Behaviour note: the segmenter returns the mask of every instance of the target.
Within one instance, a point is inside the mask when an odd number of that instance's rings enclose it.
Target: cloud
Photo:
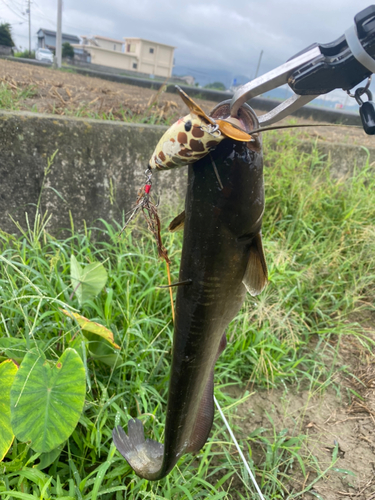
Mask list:
[[[339,37],[352,23],[356,13],[368,6],[368,0],[358,0],[354,2],[347,0],[270,0],[238,0],[230,2],[226,0],[190,0],[186,3],[173,0],[109,0],[64,0],[63,15],[63,31],[75,35],[96,34],[122,39],[127,36],[141,37],[176,46],[175,59],[177,65],[199,68],[208,73],[212,69],[229,71],[234,74],[254,75],[260,52],[264,50],[260,74],[268,71],[281,64],[298,52],[315,42],[328,43]],[[32,4],[32,27],[33,35],[41,27],[55,29],[56,1],[46,0],[35,0]],[[27,23],[14,28],[15,38],[23,40],[24,46],[28,36]],[[2,8],[2,18],[6,14],[11,21],[17,22],[17,17],[8,9]],[[22,0],[14,2],[14,9],[21,5]],[[7,3],[14,0],[0,0]]]

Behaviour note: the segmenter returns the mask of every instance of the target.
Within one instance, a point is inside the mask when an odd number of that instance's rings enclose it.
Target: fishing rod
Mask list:
[[[340,37],[331,43],[323,44],[314,43],[294,56],[282,65],[242,86],[235,92],[230,104],[231,114],[234,118],[243,103],[265,92],[275,89],[284,84],[288,84],[294,95],[270,111],[258,117],[261,127],[265,127],[282,119],[308,103],[320,95],[339,89],[346,91],[348,95],[357,101],[364,131],[369,135],[375,135],[375,104],[372,99],[372,94],[369,88],[372,74],[375,73],[375,5],[371,5],[357,14],[354,19],[354,24]],[[367,84],[353,91],[351,90],[367,78]],[[368,96],[366,102],[361,99],[364,95]]]

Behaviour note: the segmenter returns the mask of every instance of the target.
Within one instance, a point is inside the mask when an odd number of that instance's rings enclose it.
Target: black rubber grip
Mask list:
[[[289,79],[288,83],[295,93],[301,95],[318,95],[327,93],[338,88],[349,90],[371,75],[371,71],[364,67],[353,55],[347,44],[345,36],[344,35],[332,42],[327,44],[314,44],[292,57],[293,58],[317,46],[320,48],[321,55],[297,69]],[[363,47],[370,56],[375,58],[375,6],[372,5],[362,11],[355,16],[355,22],[359,39]]]

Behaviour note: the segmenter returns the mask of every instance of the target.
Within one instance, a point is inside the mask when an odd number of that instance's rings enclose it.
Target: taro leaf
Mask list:
[[[3,359],[3,357],[10,358],[14,359],[17,363],[21,362],[27,351],[26,340],[21,338],[4,337],[0,339],[0,355]]]
[[[85,336],[89,341],[89,348],[90,354],[93,359],[101,362],[109,366],[114,369],[119,367],[123,361],[122,357],[119,354],[119,350],[115,351],[110,345],[101,338],[96,336],[90,332],[86,332]]]
[[[36,469],[41,470],[45,469],[49,466],[58,458],[62,451],[64,447],[65,443],[64,443],[55,449],[50,452],[46,453],[42,453],[39,458],[40,462],[34,466]]]
[[[73,319],[75,319],[81,328],[81,329],[95,334],[103,338],[112,344],[116,349],[120,349],[120,346],[115,343],[113,333],[108,329],[102,325],[96,322],[90,320],[85,317],[78,314],[79,313],[70,312],[64,309],[60,310],[67,316]]]
[[[18,369],[17,365],[11,360],[6,360],[0,364],[0,389],[1,393],[0,402],[0,461],[2,460],[8,451],[14,439],[14,434],[12,430],[11,423],[10,393],[13,382]]]
[[[8,337],[0,338],[0,361],[6,359],[10,358],[20,364],[22,360],[27,353],[28,352],[26,339],[20,338]],[[46,342],[32,339],[32,346],[37,345],[38,349],[43,350]]]
[[[75,350],[68,348],[55,364],[47,360],[44,354],[35,350],[29,351],[22,363],[15,378],[11,391],[11,421],[14,434],[21,442],[30,441],[32,449],[37,452],[48,453],[64,442],[74,430],[82,412],[85,396],[85,373],[82,360]]]
[[[82,267],[78,262],[73,254],[71,256],[71,283],[80,305],[98,295],[107,282],[107,273],[103,265],[97,262]]]

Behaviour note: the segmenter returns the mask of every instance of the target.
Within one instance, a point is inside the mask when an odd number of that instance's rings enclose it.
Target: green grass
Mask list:
[[[77,428],[56,456],[46,457],[33,453],[28,444],[15,441],[0,468],[0,495],[5,499],[128,499],[255,498],[254,490],[217,414],[209,441],[197,457],[185,456],[166,479],[153,483],[137,478],[112,445],[111,432],[116,423],[125,425],[130,416],[142,418],[148,435],[162,441],[165,415],[173,328],[168,291],[156,287],[167,282],[164,262],[159,261],[151,236],[140,229],[136,238],[128,231],[119,239],[120,226],[98,220],[97,227],[79,233],[71,229],[71,236],[64,240],[50,236],[45,230],[41,216],[34,227],[17,237],[0,233],[0,339],[11,338],[25,339],[25,351],[43,340],[46,357],[55,361],[66,347],[73,347],[82,353],[86,367],[88,388],[84,410]],[[375,182],[370,166],[354,173],[353,177],[337,181],[330,178],[327,165],[314,150],[312,154],[297,152],[295,135],[273,135],[280,138],[275,148],[267,138],[265,148],[266,166],[265,173],[267,202],[263,228],[263,237],[271,282],[265,292],[256,298],[248,297],[241,311],[228,329],[228,346],[216,364],[215,395],[229,418],[239,401],[227,395],[227,385],[235,384],[250,387],[282,389],[307,388],[313,393],[322,391],[332,382],[333,374],[349,369],[338,358],[339,344],[351,335],[370,353],[373,344],[351,318],[374,301],[374,256]],[[270,416],[268,430],[254,428],[253,433],[241,439],[241,444],[267,499],[288,498],[287,479],[292,463],[302,477],[307,477],[307,470],[316,470],[306,481],[305,488],[313,488],[314,478],[323,476],[335,463],[335,455],[327,470],[322,470],[316,460],[304,452],[305,437],[297,424],[293,429],[277,429]],[[95,360],[88,350],[90,343],[70,320],[58,310],[63,307],[74,308],[83,315],[106,326],[113,331],[121,350],[108,364]],[[82,262],[103,261],[110,277],[103,291],[80,308],[70,286],[70,257],[72,253]],[[167,234],[164,220],[163,240],[172,260],[173,279],[177,280],[182,238],[180,234]],[[2,349],[5,358],[23,354]]]
[[[19,88],[13,89],[9,83],[4,82],[0,82],[0,109],[12,111],[16,111],[20,110],[22,105],[23,101],[29,98],[35,96],[36,92],[35,86],[31,85],[24,88]]]
[[[25,50],[23,51],[22,51],[14,53],[14,57],[21,58],[26,58],[35,60],[35,51],[31,51]]]

